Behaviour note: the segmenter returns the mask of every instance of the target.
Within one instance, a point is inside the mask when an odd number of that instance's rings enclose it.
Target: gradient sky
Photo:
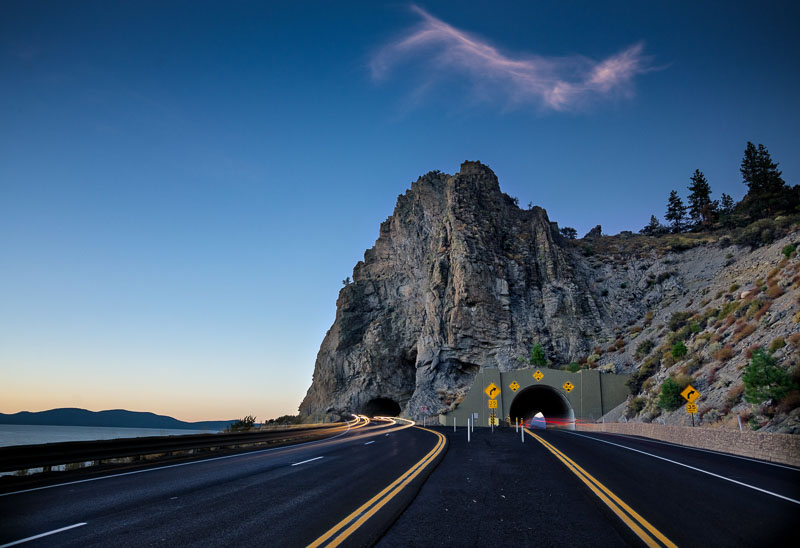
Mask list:
[[[796,30],[800,14],[795,2],[463,2],[124,2],[5,1],[0,6],[0,413],[68,406],[146,410],[191,420],[294,414],[311,381],[316,351],[333,320],[340,283],[377,237],[379,223],[392,213],[396,197],[427,170],[457,171],[462,160],[480,160],[495,169],[505,193],[546,208],[552,220],[583,233],[600,223],[606,233],[640,229],[654,212],[661,217],[671,188],[684,195],[694,168],[704,170],[714,193],[745,194],[738,167],[747,140],[766,144],[790,184],[800,183],[800,39]]]

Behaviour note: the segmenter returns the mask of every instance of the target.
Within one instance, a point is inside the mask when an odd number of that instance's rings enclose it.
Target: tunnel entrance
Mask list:
[[[372,417],[377,416],[400,416],[401,408],[399,403],[389,398],[378,397],[380,398],[375,398],[365,403],[360,412],[365,415]]]
[[[527,423],[531,421],[537,413],[541,413],[549,425],[562,425],[574,430],[574,412],[565,396],[553,388],[545,385],[529,386],[520,391],[511,402],[510,415],[512,422],[517,418],[521,418]]]

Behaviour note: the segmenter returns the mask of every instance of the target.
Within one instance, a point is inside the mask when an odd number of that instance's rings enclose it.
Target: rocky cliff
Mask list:
[[[382,224],[376,244],[354,268],[353,282],[342,289],[338,299],[336,320],[323,341],[316,363],[313,383],[300,409],[307,414],[344,410],[363,410],[392,400],[406,413],[414,414],[424,405],[430,412],[442,410],[460,399],[481,367],[517,368],[535,340],[543,344],[553,358],[566,361],[587,355],[595,339],[609,336],[615,322],[608,310],[598,304],[584,277],[577,274],[576,254],[568,248],[543,208],[519,209],[513,199],[501,192],[495,173],[478,162],[465,162],[455,176],[433,171],[420,178],[398,201],[393,215]]]
[[[520,209],[512,198],[501,192],[495,173],[478,162],[465,162],[455,176],[433,171],[419,178],[398,200],[393,215],[381,224],[379,238],[353,270],[353,282],[343,287],[338,298],[336,318],[319,350],[312,384],[299,410],[308,416],[329,412],[398,413],[417,417],[424,406],[428,415],[456,407],[481,368],[497,367],[504,371],[525,367],[532,344],[539,342],[555,368],[574,362],[584,367],[640,374],[625,412],[630,420],[659,420],[673,424],[688,420],[684,412],[668,413],[656,405],[660,383],[667,377],[691,372],[693,385],[709,395],[705,410],[710,420],[723,422],[744,408],[740,377],[750,347],[779,339],[791,342],[775,354],[788,369],[797,363],[798,300],[800,263],[796,253],[784,260],[780,249],[798,238],[797,227],[779,219],[769,228],[783,232],[769,235],[774,244],[756,249],[733,243],[728,236],[697,234],[654,237],[633,235],[603,236],[599,225],[581,240],[565,240],[542,208]],[[687,341],[688,355],[676,360],[668,355],[677,338]],[[776,426],[775,414],[761,416],[759,426]],[[782,427],[800,422],[796,408],[792,419]],[[736,291],[738,286],[751,288],[749,294]],[[685,321],[672,321],[676,313]]]

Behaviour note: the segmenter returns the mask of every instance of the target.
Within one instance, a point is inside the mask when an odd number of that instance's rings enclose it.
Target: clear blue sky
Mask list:
[[[493,167],[505,192],[546,208],[551,219],[584,233],[598,223],[609,233],[642,228],[652,212],[662,217],[669,190],[685,191],[694,168],[704,170],[715,194],[744,195],[738,167],[747,140],[766,144],[790,184],[800,183],[800,41],[796,29],[800,13],[794,2],[460,2],[148,2],[2,2],[0,20],[0,412],[68,406],[149,410],[191,420],[293,414],[310,383],[318,345],[332,322],[340,283],[377,237],[379,223],[392,213],[395,200],[420,175],[435,168],[453,174],[464,160],[479,160]]]

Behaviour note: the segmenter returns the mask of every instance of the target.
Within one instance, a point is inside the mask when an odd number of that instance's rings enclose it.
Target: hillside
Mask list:
[[[381,225],[379,238],[353,270],[353,280],[338,294],[336,319],[321,345],[312,384],[299,410],[305,414],[350,411],[419,413],[423,406],[431,413],[454,408],[461,401],[480,368],[497,367],[504,371],[525,367],[533,344],[541,344],[551,366],[638,373],[625,412],[629,419],[683,424],[688,419],[684,411],[668,412],[656,404],[661,384],[670,375],[703,391],[700,403],[703,424],[728,424],[740,412],[749,427],[785,431],[797,431],[797,392],[790,393],[780,405],[751,406],[742,402],[741,373],[754,345],[776,345],[774,356],[784,370],[796,371],[798,340],[798,261],[796,253],[785,259],[780,250],[800,239],[794,219],[778,218],[737,230],[689,234],[603,236],[599,226],[581,240],[566,240],[542,208],[520,209],[512,198],[502,192],[494,172],[478,162],[465,162],[455,176],[433,171],[420,178],[398,199],[394,214]],[[687,355],[672,359],[671,350],[678,337],[687,347]]]
[[[191,422],[181,421],[171,417],[145,412],[136,412],[124,410],[106,410],[97,412],[76,408],[60,408],[38,412],[22,412],[11,414],[0,413],[0,424],[73,426],[109,427],[206,430],[215,431],[222,430],[234,421],[213,421]]]

